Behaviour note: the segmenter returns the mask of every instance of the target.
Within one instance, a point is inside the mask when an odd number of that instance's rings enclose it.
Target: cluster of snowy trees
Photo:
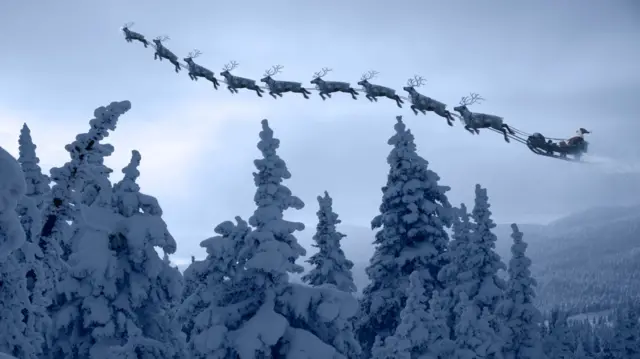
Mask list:
[[[373,219],[375,252],[366,271],[371,281],[358,299],[351,271],[353,266],[341,249],[340,221],[328,192],[318,197],[318,221],[314,237],[316,251],[307,260],[313,267],[306,274],[299,262],[307,253],[295,236],[305,225],[284,219],[285,210],[305,207],[284,183],[292,174],[277,153],[280,143],[264,119],[257,146],[262,156],[254,161],[255,211],[246,220],[239,216],[215,226],[216,235],[201,242],[207,258],[193,261],[183,275],[170,263],[169,256],[176,251],[176,243],[162,218],[162,209],[155,197],[142,193],[137,181],[141,154],[134,150],[121,180],[113,184],[104,161],[115,149],[103,142],[131,106],[128,100],[97,108],[88,130],[66,146],[70,161],[50,170],[50,176],[43,175],[29,130],[25,124],[19,138],[19,159],[0,149],[0,352],[22,359],[151,358],[175,359],[256,358],[322,359],[613,358],[634,358],[640,356],[637,310],[621,311],[613,327],[569,325],[566,316],[556,311],[547,325],[533,303],[536,282],[531,275],[523,234],[513,225],[512,257],[506,266],[495,252],[496,238],[486,189],[476,185],[474,207],[469,211],[464,204],[454,208],[447,199],[448,187],[440,185],[438,176],[418,154],[413,135],[398,116],[388,155],[389,173],[382,191],[381,213]],[[303,284],[291,283],[290,274],[302,274]],[[507,269],[508,279],[503,281],[498,272]]]

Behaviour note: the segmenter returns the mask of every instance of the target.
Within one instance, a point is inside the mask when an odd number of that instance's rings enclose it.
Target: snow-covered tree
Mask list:
[[[343,292],[330,285],[315,287],[289,283],[289,274],[302,272],[302,267],[295,261],[306,252],[299,244],[293,233],[304,228],[303,223],[291,222],[284,219],[284,211],[290,208],[301,209],[305,204],[289,190],[282,182],[291,176],[284,161],[276,154],[280,141],[275,138],[267,120],[263,120],[258,147],[263,157],[254,161],[257,171],[253,174],[257,190],[254,198],[257,208],[249,219],[249,223],[253,228],[242,241],[242,245],[233,249],[235,256],[228,283],[221,294],[220,310],[203,311],[197,318],[193,328],[211,328],[206,333],[192,332],[191,342],[203,343],[208,338],[216,338],[207,349],[215,357],[250,359],[257,358],[279,358],[334,359],[355,358],[360,350],[348,326],[349,320],[357,312],[357,302],[350,293]]]
[[[51,169],[51,178],[55,183],[51,190],[51,201],[45,204],[44,212],[45,222],[42,229],[40,245],[45,253],[58,251],[57,245],[63,249],[62,257],[65,261],[71,252],[71,234],[75,233],[69,222],[73,222],[77,216],[74,204],[88,201],[79,194],[88,192],[82,190],[89,185],[102,185],[107,186],[108,178],[99,175],[101,171],[100,167],[96,165],[101,157],[112,148],[100,145],[99,142],[107,136],[109,130],[114,130],[120,116],[127,112],[131,107],[130,101],[113,102],[107,106],[97,108],[94,112],[94,118],[89,122],[90,126],[89,132],[77,135],[75,141],[65,146],[70,155],[70,160],[61,167]],[[102,152],[94,155],[93,151]],[[90,162],[94,166],[89,166]]]
[[[331,284],[346,292],[356,292],[357,290],[352,274],[353,262],[347,259],[341,247],[340,241],[347,236],[337,231],[336,225],[342,222],[332,208],[333,200],[325,190],[323,197],[318,196],[319,208],[317,215],[319,220],[316,229],[316,233],[312,239],[317,243],[312,246],[318,248],[318,252],[310,257],[307,262],[315,267],[302,277],[303,281],[313,286],[325,284]]]
[[[19,202],[26,193],[26,184],[23,172],[19,164],[14,157],[9,154],[4,148],[0,147],[0,263],[4,261],[13,251],[17,249],[24,243],[26,238],[23,227],[21,225],[16,209]]]
[[[548,358],[557,359],[568,359],[573,358],[573,354],[576,342],[575,337],[568,324],[567,319],[568,313],[555,309],[551,313],[551,317],[548,323],[548,332],[544,339],[543,344],[544,351]]]
[[[492,231],[496,226],[491,217],[490,205],[488,201],[487,190],[477,184],[475,188],[475,204],[473,209],[471,215],[475,223],[472,233],[472,240],[477,246],[478,251],[474,259],[470,257],[471,261],[480,263],[478,268],[480,276],[475,290],[469,295],[481,309],[488,308],[492,314],[495,310],[498,302],[502,299],[506,285],[505,281],[499,277],[498,272],[507,269],[500,257],[495,250],[495,246],[497,239],[496,235]]]
[[[141,193],[135,181],[139,174],[137,166],[141,156],[134,150],[131,163],[123,169],[124,177],[116,186],[113,195],[113,207],[77,205],[82,216],[76,219],[82,226],[74,242],[74,252],[69,256],[70,274],[60,286],[68,299],[56,313],[51,357],[71,359],[88,358],[169,358],[173,359],[186,358],[186,346],[179,324],[170,321],[170,304],[180,298],[182,290],[168,263],[157,254],[156,247],[169,254],[175,253],[176,243],[162,218],[162,210],[155,198]]]
[[[536,281],[532,278],[530,269],[531,261],[526,255],[527,243],[523,241],[523,235],[516,224],[511,224],[513,244],[511,248],[512,257],[509,262],[508,272],[509,276],[505,293],[505,297],[498,306],[497,311],[508,328],[505,337],[506,341],[504,351],[505,359],[537,359],[543,356],[542,342],[540,331],[542,320],[542,315],[534,305],[535,291]]]
[[[438,185],[439,176],[428,168],[428,162],[417,154],[413,136],[398,115],[394,134],[387,143],[393,147],[387,158],[390,169],[387,179],[387,183],[382,189],[383,196],[379,214],[372,221],[372,229],[378,228],[375,241],[375,251],[366,270],[370,283],[363,291],[361,302],[361,310],[357,324],[357,333],[365,357],[369,355],[377,334],[383,341],[396,328],[400,320],[400,312],[405,304],[410,274],[415,270],[424,271],[425,279],[424,283],[427,296],[435,289],[441,289],[436,276],[442,266],[442,255],[445,251],[449,240],[445,228],[451,225],[451,207],[445,194],[450,188]]]
[[[614,355],[618,358],[640,358],[640,326],[638,314],[635,308],[621,308],[616,313],[614,326],[615,328],[615,332],[611,348]]]
[[[441,312],[441,308],[437,308],[441,303],[437,303],[440,299],[438,290],[433,292],[436,298],[431,304],[435,307],[427,309],[429,302],[424,289],[423,280],[419,271],[414,271],[410,276],[410,283],[407,296],[406,304],[400,315],[400,322],[393,335],[386,338],[383,345],[377,344],[372,350],[373,359],[392,359],[396,358],[409,359],[436,359],[446,354],[446,350],[452,349],[452,343],[448,342],[449,330],[446,321],[446,313]]]
[[[452,240],[449,243],[448,250],[443,256],[446,262],[438,274],[438,278],[444,287],[442,296],[449,297],[448,308],[443,309],[449,313],[447,322],[450,328],[454,328],[457,321],[454,309],[460,297],[460,293],[464,292],[468,296],[475,294],[474,288],[478,286],[479,271],[476,267],[478,264],[470,260],[478,251],[477,245],[471,241],[471,235],[472,225],[469,214],[465,205],[461,204],[459,208],[454,208]]]
[[[24,200],[27,187],[22,169],[16,160],[0,146],[0,352],[17,356],[22,359],[36,359],[42,350],[42,336],[35,332],[34,317],[28,317],[32,306],[29,297],[28,284],[24,264],[19,261],[20,257],[17,252],[24,247],[26,236],[17,212],[18,203]]]
[[[18,161],[21,166],[25,176],[26,186],[26,195],[34,200],[37,208],[42,209],[45,201],[45,197],[50,191],[49,185],[50,181],[49,177],[43,173],[39,165],[40,161],[36,154],[36,150],[37,146],[33,143],[30,130],[27,124],[23,124],[19,138],[19,154]]]
[[[183,330],[187,335],[188,347],[192,358],[221,359],[232,357],[234,351],[232,345],[227,341],[228,325],[229,321],[238,319],[233,317],[238,315],[237,308],[228,302],[233,296],[238,284],[237,257],[247,235],[251,230],[246,221],[239,217],[235,217],[236,224],[226,221],[219,224],[213,231],[219,235],[202,241],[200,245],[206,249],[207,257],[202,261],[195,262],[198,266],[190,265],[195,285],[191,294],[183,301],[178,310],[178,318],[183,324]]]
[[[501,341],[492,325],[494,320],[494,315],[490,313],[487,307],[480,309],[479,306],[470,299],[465,292],[461,292],[455,309],[458,319],[454,329],[455,345],[453,359],[469,359],[480,358],[495,359],[502,358],[501,348],[502,349]]]
[[[592,358],[586,351],[582,342],[583,341],[579,341],[574,354],[574,359],[592,359]]]

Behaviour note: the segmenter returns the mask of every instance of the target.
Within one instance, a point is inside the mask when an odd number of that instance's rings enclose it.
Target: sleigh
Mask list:
[[[574,138],[568,141],[561,141],[558,143],[548,140],[541,133],[535,133],[527,138],[527,145],[531,151],[539,155],[561,159],[571,161],[580,162],[582,155],[586,153],[588,149],[588,142],[583,139],[584,138],[578,137]],[[568,157],[567,155],[573,156],[573,158]]]

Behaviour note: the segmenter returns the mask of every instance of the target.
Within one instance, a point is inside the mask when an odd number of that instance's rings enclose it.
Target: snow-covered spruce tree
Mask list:
[[[279,143],[268,124],[267,120],[263,120],[258,146],[263,158],[253,161],[258,171],[253,174],[257,190],[254,198],[257,208],[248,223],[254,228],[246,237],[236,256],[238,273],[231,278],[230,291],[225,293],[221,306],[225,307],[224,318],[211,320],[225,340],[215,342],[228,358],[254,359],[283,358],[333,359],[354,358],[352,351],[359,349],[350,332],[340,331],[357,310],[357,302],[350,293],[345,293],[334,288],[314,287],[289,283],[289,273],[301,273],[303,268],[294,262],[306,252],[298,243],[293,233],[304,228],[303,224],[284,220],[284,210],[291,208],[301,209],[305,204],[281,183],[291,176],[284,161],[276,154]],[[226,331],[222,326],[221,321],[225,322]]]
[[[95,157],[101,157],[91,153],[96,150],[108,151],[109,147],[98,146],[100,141],[107,136],[109,130],[114,130],[120,116],[127,112],[131,107],[130,101],[113,102],[107,106],[97,108],[94,112],[94,118],[89,122],[91,127],[87,133],[77,135],[75,141],[64,147],[70,154],[70,160],[61,167],[51,169],[51,178],[55,183],[51,190],[51,201],[45,204],[44,213],[45,220],[41,234],[40,246],[45,253],[57,251],[56,245],[63,249],[62,258],[66,261],[71,251],[70,237],[72,233],[71,226],[68,222],[73,222],[77,215],[74,210],[74,204],[82,202],[82,197],[78,196],[88,184],[98,181],[106,186],[107,178],[94,175],[100,172],[99,168],[92,168],[88,165],[89,161],[95,164]]]
[[[627,308],[621,308],[616,311],[614,324],[615,332],[611,347],[612,351],[616,358],[640,358],[640,326],[638,314],[636,308],[631,307]]]
[[[19,202],[23,200],[27,187],[22,169],[16,160],[0,146],[0,325],[0,352],[17,356],[22,359],[35,359],[41,350],[42,340],[34,332],[33,320],[29,320],[24,316],[32,309],[27,288],[27,279],[24,267],[19,261],[19,256],[15,254],[25,244],[26,236],[16,211]]]
[[[500,257],[495,250],[495,246],[497,239],[496,235],[492,231],[496,226],[491,217],[490,205],[488,201],[487,190],[477,184],[475,188],[475,204],[473,209],[471,215],[475,223],[472,233],[472,240],[478,247],[479,252],[477,253],[475,258],[471,258],[472,261],[481,263],[478,268],[480,276],[474,292],[470,293],[470,296],[481,309],[488,308],[491,313],[494,313],[498,302],[502,299],[506,286],[505,281],[499,277],[498,272],[507,269]]]
[[[313,286],[325,284],[331,284],[336,286],[340,290],[352,293],[357,291],[352,272],[353,262],[347,259],[340,245],[340,241],[347,236],[337,231],[336,225],[341,223],[332,207],[333,201],[326,190],[323,197],[318,196],[319,209],[317,215],[319,220],[316,229],[316,233],[312,239],[317,243],[311,246],[318,248],[318,252],[310,257],[307,262],[315,267],[302,277],[303,281]]]
[[[523,241],[523,235],[516,224],[511,224],[513,244],[511,248],[512,257],[509,262],[508,272],[509,276],[505,293],[505,297],[498,306],[496,312],[501,317],[507,328],[505,337],[506,341],[504,349],[505,359],[537,359],[543,357],[541,333],[542,315],[534,304],[536,280],[532,278],[530,270],[531,261],[526,255],[527,243]]]
[[[458,320],[454,310],[460,297],[460,293],[464,292],[468,296],[474,294],[474,288],[478,286],[478,280],[479,274],[476,266],[479,264],[469,260],[478,251],[477,246],[471,239],[471,231],[473,226],[466,206],[462,203],[459,208],[454,208],[452,240],[449,243],[448,250],[443,256],[446,262],[438,274],[438,279],[444,287],[442,292],[442,296],[448,298],[447,308],[442,309],[448,312],[447,322],[450,329],[454,328]]]
[[[417,154],[413,136],[398,115],[394,134],[387,143],[393,147],[387,158],[390,169],[386,185],[382,188],[383,196],[379,215],[372,220],[372,229],[379,228],[374,242],[375,250],[366,271],[371,282],[363,291],[356,331],[363,350],[363,357],[368,357],[377,334],[384,340],[397,326],[400,319],[399,315],[405,303],[410,274],[415,270],[425,270],[425,291],[430,297],[432,290],[442,288],[437,280],[437,274],[442,266],[442,255],[445,251],[449,240],[444,228],[451,225],[451,207],[445,194],[450,188],[438,185],[439,178],[436,173],[428,169],[428,162]]]
[[[187,336],[188,346],[192,359],[198,359],[233,358],[235,351],[226,336],[229,330],[227,326],[229,322],[238,320],[237,316],[241,314],[232,302],[238,285],[238,269],[238,255],[246,237],[251,230],[247,222],[236,216],[236,224],[226,221],[219,224],[213,231],[219,235],[203,240],[200,245],[206,249],[208,255],[203,261],[195,262],[200,264],[194,269],[194,278],[198,278],[198,285],[193,288],[193,292],[184,300],[178,308],[178,320],[182,321],[183,329]]]
[[[411,275],[406,304],[400,314],[401,320],[393,335],[386,338],[383,345],[379,340],[372,350],[373,359],[392,359],[396,358],[409,359],[435,359],[442,358],[451,353],[454,344],[449,340],[449,329],[446,322],[447,318],[446,312],[442,311],[442,298],[437,290],[432,293],[434,297],[431,303],[426,295],[420,272],[415,270]],[[429,301],[432,307],[427,309]]]
[[[50,179],[47,175],[43,174],[39,164],[40,161],[36,154],[36,150],[37,146],[33,143],[29,127],[24,123],[19,138],[19,154],[18,161],[21,166],[25,176],[26,186],[26,195],[34,200],[37,208],[42,209],[44,204],[46,195],[51,191],[49,186]]]
[[[18,159],[24,174],[26,185],[26,195],[19,201],[17,209],[26,237],[25,243],[14,253],[24,275],[27,279],[27,287],[30,304],[29,310],[25,310],[23,321],[26,325],[25,332],[29,333],[33,346],[39,350],[34,354],[39,355],[41,350],[46,350],[46,337],[50,330],[51,321],[47,308],[52,304],[47,291],[51,286],[47,281],[48,275],[42,260],[44,256],[39,244],[40,231],[42,227],[42,210],[46,197],[50,192],[49,177],[42,173],[36,153],[37,146],[33,143],[28,125],[24,124],[19,139],[19,155]]]
[[[566,312],[556,309],[551,311],[551,316],[548,323],[548,329],[547,334],[544,338],[543,342],[543,346],[546,356],[551,359],[568,359],[573,358],[573,354],[576,342],[575,337],[568,324],[567,318],[568,316]]]
[[[112,207],[78,205],[83,217],[77,219],[83,226],[74,242],[74,252],[69,256],[70,274],[60,286],[67,299],[54,316],[53,346],[50,357],[54,359],[78,359],[82,358],[103,359],[147,358],[180,359],[187,357],[186,347],[180,325],[170,320],[169,309],[171,303],[180,298],[182,289],[173,276],[174,272],[167,262],[158,255],[156,247],[171,255],[176,249],[176,242],[170,234],[162,217],[162,210],[155,198],[141,193],[135,181],[139,174],[137,166],[141,156],[134,150],[131,163],[123,169],[124,177],[115,187]]]
[[[478,358],[497,359],[502,358],[501,347],[501,341],[491,324],[496,320],[487,307],[481,309],[469,298],[465,292],[461,292],[455,309],[454,309],[459,319],[454,327],[455,348],[452,359],[471,359]]]

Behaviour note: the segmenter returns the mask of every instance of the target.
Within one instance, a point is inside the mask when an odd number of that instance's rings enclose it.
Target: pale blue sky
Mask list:
[[[640,92],[640,3],[632,0],[448,1],[232,1],[10,1],[0,1],[0,144],[15,153],[17,134],[23,121],[30,125],[45,169],[63,163],[67,158],[63,148],[78,132],[85,132],[94,108],[116,100],[131,100],[132,108],[109,139],[116,147],[116,153],[108,162],[118,177],[133,148],[142,151],[141,182],[143,190],[159,198],[171,230],[180,244],[179,255],[202,254],[197,246],[217,223],[239,214],[246,218],[253,212],[252,160],[258,156],[256,146],[261,118],[268,118],[282,144],[281,153],[294,177],[287,184],[308,206],[293,217],[314,226],[317,195],[328,189],[334,197],[335,208],[346,223],[366,226],[377,211],[387,170],[385,161],[396,115],[402,114],[415,135],[419,150],[446,184],[452,187],[451,202],[470,201],[476,181],[487,187],[497,222],[543,220],[585,207],[638,201],[640,193],[640,148],[637,105]],[[339,94],[323,103],[315,92],[309,101],[293,94],[277,100],[246,91],[232,96],[224,87],[215,92],[207,81],[192,82],[184,72],[177,76],[168,62],[153,61],[153,50],[125,42],[119,28],[127,21],[136,21],[134,29],[150,38],[165,34],[172,38],[165,45],[182,58],[195,47],[203,52],[198,62],[216,72],[232,58],[241,64],[234,74],[258,79],[273,63],[286,66],[279,78],[307,83],[323,65],[335,69],[327,78],[357,82],[362,72],[373,68],[381,73],[375,82],[399,89],[414,72],[428,79],[421,92],[453,106],[472,90],[488,100],[473,109],[502,116],[513,127],[554,137],[571,136],[579,126],[591,130],[591,153],[606,164],[579,165],[537,157],[520,144],[505,144],[499,135],[485,131],[479,136],[471,136],[457,122],[452,129],[437,115],[414,116],[408,107],[399,110],[391,100],[382,99],[376,104]]]

